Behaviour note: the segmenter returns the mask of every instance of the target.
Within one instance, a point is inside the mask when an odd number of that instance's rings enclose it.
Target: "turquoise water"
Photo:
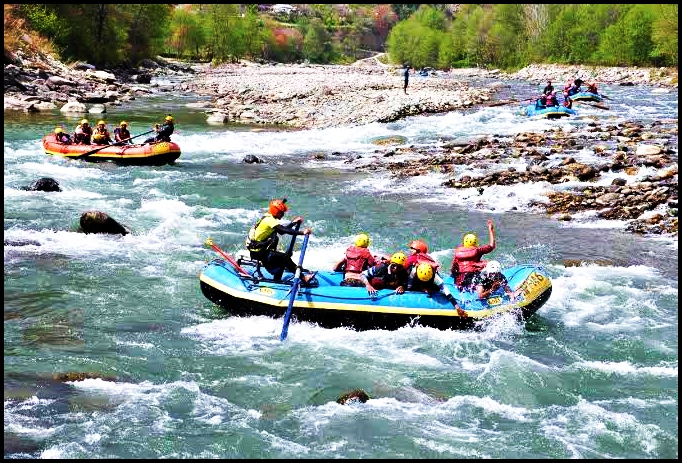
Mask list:
[[[107,121],[128,120],[133,135],[146,131],[168,111],[176,115],[181,157],[172,167],[127,167],[71,161],[44,155],[39,138],[59,122],[72,129],[78,119],[55,114],[4,115],[5,458],[678,458],[678,272],[677,239],[631,235],[622,226],[585,216],[567,224],[523,206],[543,193],[542,185],[491,187],[482,193],[441,188],[439,174],[403,179],[356,171],[347,158],[373,159],[375,136],[404,135],[408,146],[488,134],[499,136],[568,125],[580,131],[591,119],[552,121],[523,119],[515,107],[491,108],[360,127],[294,131],[236,126],[207,126],[203,112],[184,106],[196,98],[163,94],[109,110]],[[498,249],[491,255],[506,265],[530,262],[543,264],[553,277],[553,296],[525,326],[504,317],[479,332],[449,332],[420,327],[360,332],[292,322],[285,342],[278,341],[282,319],[232,317],[202,296],[197,275],[206,261],[220,256],[202,244],[208,236],[232,254],[241,248],[247,230],[272,197],[289,197],[290,217],[302,215],[314,230],[305,255],[305,268],[330,269],[360,229],[371,234],[373,251],[387,253],[406,248],[409,240],[421,236],[447,269],[462,234],[472,229],[486,242],[486,218],[495,220]],[[603,87],[613,111],[586,108],[582,114],[611,122],[677,118],[677,91],[659,94],[646,87]],[[103,210],[133,231],[126,237],[78,234],[79,216],[86,210]],[[40,177],[54,177],[64,190],[59,193],[30,192],[19,189]],[[372,397],[366,404],[338,405],[338,396],[360,387]],[[53,373],[94,373],[116,380],[52,381]],[[564,267],[564,259],[607,260],[612,265]],[[248,153],[264,158],[264,164],[243,164]],[[527,83],[519,83],[512,90],[527,91]]]

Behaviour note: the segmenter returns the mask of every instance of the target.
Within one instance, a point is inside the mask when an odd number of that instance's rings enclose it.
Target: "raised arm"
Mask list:
[[[493,222],[491,219],[487,219],[487,225],[489,233],[489,244],[492,246],[493,250],[496,246],[495,239],[495,230]]]

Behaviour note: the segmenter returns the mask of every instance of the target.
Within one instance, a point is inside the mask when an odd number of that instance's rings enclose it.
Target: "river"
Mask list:
[[[658,94],[653,88],[600,85],[600,91],[610,96],[610,111],[581,106],[580,117],[555,121],[524,118],[515,105],[409,118],[395,123],[313,130],[207,125],[202,111],[185,106],[197,98],[162,93],[108,110],[110,126],[127,119],[135,136],[171,111],[177,119],[175,139],[183,153],[174,166],[128,167],[66,160],[45,155],[39,139],[59,122],[72,129],[80,118],[58,114],[9,115],[4,120],[4,391],[5,458],[678,458],[678,238],[640,236],[624,232],[622,223],[584,218],[563,223],[525,207],[545,189],[535,184],[488,188],[482,193],[442,188],[439,173],[399,180],[381,172],[357,172],[348,157],[372,158],[375,137],[401,135],[417,146],[492,134],[500,137],[569,124],[581,128],[593,118],[612,121],[678,119],[678,89]],[[306,269],[329,269],[360,230],[369,232],[374,252],[405,250],[410,239],[424,237],[434,255],[449,269],[453,249],[469,229],[487,243],[486,218],[494,219],[498,245],[492,256],[506,265],[531,262],[544,265],[552,277],[553,292],[548,302],[525,325],[504,317],[479,332],[443,331],[420,327],[359,332],[292,322],[285,342],[278,341],[282,319],[231,317],[200,293],[198,275],[204,263],[219,256],[203,244],[207,237],[232,254],[242,247],[245,233],[273,197],[289,197],[290,218],[301,215],[314,230],[305,257]],[[88,235],[77,232],[79,216],[86,210],[102,210],[132,230],[128,236]],[[54,177],[64,191],[55,193],[25,191],[20,188],[41,177]],[[365,404],[337,405],[338,396],[359,387],[371,396]],[[54,381],[53,373],[84,372],[105,376],[77,381]],[[526,97],[537,89],[526,82],[512,82],[508,94]],[[607,265],[564,266],[564,259],[605,260]],[[241,162],[248,153],[264,159],[262,165]],[[605,173],[601,185],[614,178]]]

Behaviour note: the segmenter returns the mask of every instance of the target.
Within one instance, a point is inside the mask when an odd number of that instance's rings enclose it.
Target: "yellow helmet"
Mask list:
[[[430,264],[423,262],[417,266],[416,272],[419,279],[424,282],[430,281],[433,277],[434,273],[433,268]]]
[[[477,236],[473,233],[469,233],[464,235],[462,242],[463,246],[468,247],[477,247],[478,245],[478,240]]]
[[[80,124],[89,124],[89,121],[86,119],[82,119],[80,122]]]
[[[54,129],[54,133],[57,134],[64,133],[64,129],[61,127],[57,127]]]
[[[126,121],[122,121],[119,123],[119,127],[128,126],[128,123]]]
[[[97,123],[98,127],[100,125],[105,125],[106,127],[106,122],[103,120],[99,120]]]
[[[390,259],[390,263],[393,264],[397,264],[403,266],[404,266],[407,260],[407,256],[402,252],[401,253],[400,251],[393,254]]]
[[[370,238],[368,234],[364,233],[360,233],[356,236],[355,241],[355,246],[359,247],[366,248],[369,246]]]
[[[174,118],[170,115],[168,115],[165,117],[165,121],[168,122],[174,123],[172,122],[174,122]]]

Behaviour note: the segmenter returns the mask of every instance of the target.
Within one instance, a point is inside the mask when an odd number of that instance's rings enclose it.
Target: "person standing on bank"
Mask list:
[[[407,90],[406,92],[408,86],[409,76],[410,67],[408,64],[404,64],[403,74],[404,78],[404,93],[407,94]]]

